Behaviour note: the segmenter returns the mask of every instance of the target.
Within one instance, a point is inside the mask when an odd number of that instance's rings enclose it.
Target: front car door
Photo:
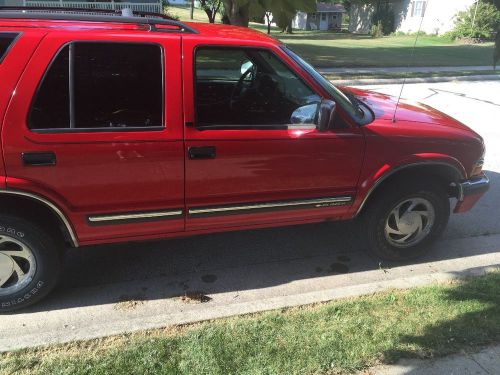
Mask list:
[[[192,76],[187,74],[184,81],[186,128],[186,202],[188,210],[187,230],[198,230],[292,223],[341,218],[347,211],[353,199],[363,158],[364,138],[358,127],[351,126],[339,116],[336,129],[320,133],[315,126],[318,105],[324,95],[306,76],[300,74],[293,62],[278,48],[239,47],[224,47],[197,43],[186,38],[183,42],[184,60],[184,72],[193,72]]]
[[[106,240],[131,239],[156,236],[184,230],[184,174],[180,64],[180,36],[173,33],[153,37],[151,33],[126,32],[104,33],[88,31],[84,33],[67,32],[49,33],[37,49],[22,76],[6,115],[3,132],[7,184],[10,189],[28,192],[48,199],[62,210],[74,225],[80,244],[89,244]]]

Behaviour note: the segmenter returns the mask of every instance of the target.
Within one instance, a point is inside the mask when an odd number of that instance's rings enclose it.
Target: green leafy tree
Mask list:
[[[451,36],[455,38],[462,38],[466,37],[486,39],[492,39],[500,24],[500,11],[492,4],[484,2],[480,2],[473,5],[466,11],[458,13],[455,24],[455,29],[451,32]]]
[[[222,5],[222,0],[199,0],[199,4],[201,8],[205,11],[209,20],[209,23],[215,23],[215,20],[217,15],[221,9]]]

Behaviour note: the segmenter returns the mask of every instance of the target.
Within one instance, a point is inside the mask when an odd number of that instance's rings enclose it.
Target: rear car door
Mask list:
[[[4,150],[8,188],[32,192],[46,197],[63,209],[74,225],[80,242],[84,244],[114,239],[151,237],[184,230],[184,175],[180,64],[180,36],[174,33],[154,35],[146,32],[65,32],[49,33],[35,52],[19,82],[15,96],[8,109],[3,130]]]
[[[186,127],[186,202],[188,209],[187,230],[199,230],[229,227],[268,225],[292,222],[341,218],[347,211],[356,192],[356,187],[363,157],[364,139],[359,128],[347,125],[338,117],[338,128],[325,132],[319,132],[314,124],[318,106],[322,98],[321,93],[296,70],[279,49],[252,47],[206,45],[185,38],[183,42],[185,79],[184,83]]]

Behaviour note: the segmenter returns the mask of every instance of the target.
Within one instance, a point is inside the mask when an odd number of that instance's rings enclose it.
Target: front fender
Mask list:
[[[374,192],[385,180],[399,172],[412,168],[426,166],[443,166],[450,169],[456,177],[456,183],[467,178],[467,174],[466,170],[459,160],[448,155],[433,153],[422,153],[410,155],[401,159],[385,163],[362,173],[355,200],[350,211],[351,217],[356,217],[362,210]]]

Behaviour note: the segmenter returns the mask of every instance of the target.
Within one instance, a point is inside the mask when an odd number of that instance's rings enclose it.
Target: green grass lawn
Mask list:
[[[343,300],[317,305],[276,311],[124,336],[0,354],[0,374],[222,374],[327,374],[352,373],[380,363],[391,363],[403,357],[431,358],[467,350],[475,350],[500,340],[500,272],[493,272],[485,276],[446,284],[440,284],[407,290],[395,290],[364,297]]]
[[[415,40],[415,36],[391,36],[375,39],[369,36],[316,31],[297,31],[293,34],[283,34],[273,27],[272,35],[288,45],[298,53],[317,67],[379,67],[406,66],[411,62],[411,66],[459,66],[492,65],[493,57],[493,43],[487,43],[479,45],[463,45],[442,37],[426,36],[420,37],[414,57],[411,59],[412,48]],[[189,8],[169,7],[169,12],[177,16],[183,21],[189,21]],[[196,9],[194,20],[198,22],[207,22],[207,17],[202,10]],[[252,27],[263,32],[267,32],[266,25],[251,24]]]

